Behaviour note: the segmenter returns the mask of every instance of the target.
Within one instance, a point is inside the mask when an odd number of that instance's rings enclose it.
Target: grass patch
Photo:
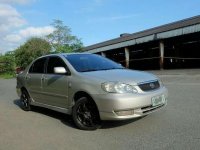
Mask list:
[[[0,73],[0,78],[6,79],[10,79],[15,77],[15,75],[13,74],[6,73],[2,73],[1,75]]]

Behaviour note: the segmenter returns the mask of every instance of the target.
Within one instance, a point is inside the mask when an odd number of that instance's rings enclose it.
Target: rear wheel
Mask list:
[[[99,113],[97,107],[94,102],[90,100],[86,97],[82,97],[76,101],[74,108],[73,106],[73,110],[72,114],[74,122],[79,129],[86,130],[97,130],[95,129],[100,128],[100,120]]]
[[[26,111],[30,111],[31,110],[30,101],[30,97],[27,91],[26,90],[22,90],[21,98],[22,108],[22,109]]]

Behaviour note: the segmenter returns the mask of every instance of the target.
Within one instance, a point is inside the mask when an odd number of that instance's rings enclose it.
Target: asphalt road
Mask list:
[[[0,79],[0,150],[81,150],[135,150],[140,149],[155,150],[159,149],[174,150],[200,150],[200,70],[189,70],[173,71],[153,72],[160,76],[169,91],[168,105],[163,109],[145,117],[140,119],[123,122],[105,122],[102,128],[95,131],[84,131],[76,129],[70,117],[50,110],[34,107],[33,111],[28,112],[24,112],[20,107],[19,99],[15,91],[15,79],[7,80]]]

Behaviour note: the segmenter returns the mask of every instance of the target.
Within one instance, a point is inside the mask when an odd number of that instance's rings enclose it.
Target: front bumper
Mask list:
[[[140,117],[146,115],[155,111],[158,110],[163,107],[167,105],[168,90],[164,87],[154,91],[141,93],[135,94],[111,94],[113,93],[102,94],[92,95],[96,103],[99,110],[101,120],[123,120]],[[162,96],[160,95],[164,95],[165,99],[165,103],[156,106],[152,106],[152,97],[158,96]],[[129,111],[133,113],[126,115],[120,115],[116,112],[125,112]]]

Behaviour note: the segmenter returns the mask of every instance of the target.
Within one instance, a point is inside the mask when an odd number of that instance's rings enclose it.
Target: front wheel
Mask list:
[[[97,130],[95,129],[100,128],[100,120],[99,113],[97,107],[94,102],[90,100],[86,97],[82,97],[76,101],[74,108],[73,106],[73,110],[72,114],[74,122],[79,129],[86,130]]]
[[[27,91],[23,90],[22,91],[21,97],[22,109],[25,111],[30,111],[31,110],[30,101],[30,97]]]

